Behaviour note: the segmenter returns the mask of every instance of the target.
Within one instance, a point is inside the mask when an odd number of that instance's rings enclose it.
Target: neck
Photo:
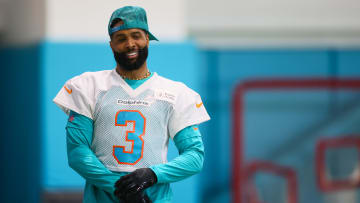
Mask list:
[[[121,77],[132,80],[137,80],[141,79],[146,78],[147,75],[148,77],[148,73],[149,71],[147,67],[146,62],[138,69],[129,71],[130,70],[126,70],[117,64],[116,71]]]

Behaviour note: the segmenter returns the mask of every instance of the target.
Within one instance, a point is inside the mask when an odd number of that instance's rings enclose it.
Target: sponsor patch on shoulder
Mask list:
[[[176,95],[167,91],[159,89],[158,89],[156,90],[155,90],[154,94],[154,98],[158,100],[160,100],[167,101],[171,103],[175,103],[176,99]]]
[[[121,99],[117,99],[117,104],[119,105],[123,105],[138,106],[150,106],[151,104],[151,102],[150,101],[142,100],[137,100]]]

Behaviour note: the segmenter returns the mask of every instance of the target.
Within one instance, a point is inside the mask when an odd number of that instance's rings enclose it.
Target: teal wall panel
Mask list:
[[[40,63],[41,48],[41,44],[33,44],[20,47],[14,47],[0,48],[1,74],[0,84],[2,88],[1,99],[1,124],[0,133],[1,137],[0,148],[0,160],[1,164],[0,169],[1,188],[0,195],[0,202],[39,202],[40,200],[42,170],[40,157],[42,142],[41,136],[42,132],[41,113],[41,101],[40,97],[41,93]]]
[[[206,142],[206,150],[207,158],[200,181],[204,183],[202,189],[202,202],[227,202],[229,198],[232,179],[231,175],[232,165],[232,104],[233,92],[236,85],[246,80],[280,78],[318,78],[341,77],[358,77],[360,70],[357,66],[360,55],[357,50],[329,50],[325,49],[281,50],[275,50],[203,50],[202,63],[207,69],[206,97],[210,105],[208,109],[213,119],[206,125],[209,129],[206,134],[210,137]],[[337,123],[333,120],[339,119],[345,108],[351,104],[355,98],[359,101],[359,93],[352,91],[336,91],[318,90],[286,91],[282,90],[270,91],[259,91],[249,92],[245,98],[245,160],[257,159],[275,161],[296,166],[295,162],[305,163],[302,154],[298,151],[313,155],[313,151],[307,149],[310,143],[315,143],[318,132],[324,132],[328,125],[337,125],[331,129],[337,133],[341,132],[344,122]],[[316,202],[320,194],[314,189],[312,193],[307,199]],[[353,123],[357,116],[349,116],[348,122]],[[354,127],[346,131],[359,132],[358,128]],[[305,194],[310,194],[301,192],[303,201]],[[307,188],[317,188],[314,184]],[[325,134],[330,135],[328,129]],[[215,178],[212,174],[216,174]]]

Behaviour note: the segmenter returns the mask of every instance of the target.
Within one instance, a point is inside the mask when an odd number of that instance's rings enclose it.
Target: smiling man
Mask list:
[[[84,202],[121,202],[125,203],[152,202],[171,202],[172,194],[169,183],[182,180],[201,171],[204,157],[204,145],[197,125],[210,119],[199,95],[182,83],[167,79],[148,69],[146,61],[148,54],[149,40],[158,40],[149,32],[145,10],[139,7],[127,6],[115,10],[110,19],[108,29],[110,37],[110,45],[117,65],[115,69],[95,72],[87,72],[68,80],[54,99],[55,103],[69,115],[66,128],[67,136],[67,150],[69,165],[86,180],[84,195]],[[167,163],[167,150],[169,139],[173,140],[179,152],[179,156]]]

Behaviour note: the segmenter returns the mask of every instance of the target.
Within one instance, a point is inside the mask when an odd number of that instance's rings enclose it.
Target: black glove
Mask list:
[[[138,194],[139,192],[143,192],[143,190],[153,185],[157,182],[157,178],[155,173],[149,168],[140,168],[142,169],[138,169],[131,173],[120,178],[115,184],[115,190],[114,194],[120,199],[122,199],[127,196],[132,196]]]

